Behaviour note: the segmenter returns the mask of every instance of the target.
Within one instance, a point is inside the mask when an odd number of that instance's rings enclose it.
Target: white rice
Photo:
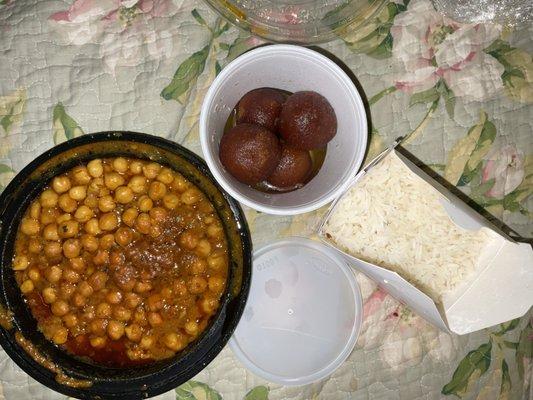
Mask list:
[[[441,302],[443,296],[448,295],[465,282],[471,280],[479,266],[478,260],[483,248],[497,235],[487,227],[476,231],[465,230],[452,222],[439,200],[442,195],[410,170],[393,152],[372,168],[340,199],[324,225],[323,234],[339,248],[356,257],[396,272],[438,302]]]

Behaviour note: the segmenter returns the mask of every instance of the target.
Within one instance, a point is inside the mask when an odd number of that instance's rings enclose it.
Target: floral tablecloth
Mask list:
[[[55,144],[89,132],[108,130],[136,130],[172,139],[201,154],[198,137],[198,120],[201,101],[213,78],[232,58],[263,42],[221,20],[199,0],[0,0],[0,189],[34,157]],[[406,149],[470,197],[475,205],[524,238],[533,236],[533,133],[532,129],[533,77],[533,25],[510,28],[488,24],[464,25],[437,14],[428,0],[391,1],[369,25],[355,32],[347,28],[336,41],[321,46],[344,62],[355,74],[369,105],[372,124],[368,158],[372,157],[399,136],[404,136]],[[525,317],[463,337],[441,333],[379,289],[363,276],[358,277],[364,295],[364,325],[355,350],[344,364],[327,380],[302,387],[282,387],[264,381],[247,372],[227,348],[191,382],[163,395],[160,399],[387,399],[444,399],[456,396],[466,399],[533,399],[533,315],[531,310]],[[246,210],[256,247],[283,236],[312,235],[315,225],[326,209],[296,217],[276,217]],[[65,398],[29,378],[1,351],[0,356],[0,397],[12,400]],[[289,22],[298,18],[297,13],[286,17]]]

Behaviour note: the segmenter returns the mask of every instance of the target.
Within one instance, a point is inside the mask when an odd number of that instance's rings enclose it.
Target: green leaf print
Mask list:
[[[240,55],[244,53],[250,49],[255,47],[259,45],[264,42],[262,40],[250,35],[241,32],[241,35],[235,39],[235,40],[228,48],[228,52],[225,60],[226,64],[230,62]]]
[[[257,386],[251,390],[245,395],[244,400],[268,400],[269,389],[265,386]]]
[[[197,9],[193,9],[191,12],[191,13],[194,18],[199,24],[207,27],[208,25],[206,21],[204,19],[199,13]]]
[[[203,72],[210,49],[210,43],[201,50],[196,52],[180,64],[170,84],[163,89],[161,96],[166,100],[174,99],[181,104],[185,104],[191,90],[201,73]]]
[[[15,125],[19,126],[22,121],[22,115],[25,109],[26,99],[26,90],[18,89],[5,96],[0,96],[0,125],[3,129],[0,129],[0,134],[8,135],[12,132]]]
[[[0,164],[0,192],[4,190],[11,180],[15,175],[15,170],[14,172],[12,168],[5,164]]]
[[[454,118],[455,102],[455,96],[452,90],[448,88],[444,80],[441,79],[436,86],[437,90],[445,102],[445,108],[450,118],[452,119]]]
[[[471,351],[465,356],[456,369],[450,382],[443,387],[441,393],[445,395],[453,394],[460,397],[467,391],[469,382],[472,382],[476,380],[489,369],[491,361],[491,357],[492,343],[490,342],[481,345],[475,350]]]
[[[410,102],[409,104],[410,106],[421,103],[427,104],[428,103],[432,103],[437,100],[439,99],[440,95],[436,87],[433,87],[429,89],[424,91],[413,94],[410,98]]]
[[[55,144],[58,144],[76,137],[83,135],[84,133],[75,120],[68,115],[65,111],[64,107],[60,102],[54,107],[53,114],[53,139]]]
[[[222,68],[222,67],[219,62],[220,61],[216,61],[215,64],[215,75],[217,75],[221,72]]]
[[[176,400],[222,400],[222,396],[215,390],[209,387],[207,384],[191,380],[183,384],[175,389],[176,395]]]
[[[523,379],[524,375],[524,358],[533,359],[533,331],[532,322],[529,322],[527,326],[523,329],[520,335],[519,341],[516,353],[516,359],[517,367],[520,379]]]
[[[503,359],[502,362],[502,380],[500,388],[500,394],[499,398],[506,398],[507,395],[511,389],[512,384],[511,383],[511,378],[509,372],[509,368],[507,363],[505,359]]]

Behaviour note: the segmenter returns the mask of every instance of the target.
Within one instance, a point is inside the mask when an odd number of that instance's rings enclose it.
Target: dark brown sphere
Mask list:
[[[266,179],[276,168],[281,156],[281,146],[276,135],[261,126],[244,123],[237,125],[223,135],[220,143],[219,154],[221,162],[228,172],[238,180],[249,185],[253,185]]]
[[[335,136],[337,129],[337,121],[335,113],[332,107],[326,99],[321,95],[312,91],[301,91],[293,94],[286,100],[280,113],[279,132],[282,138],[288,143],[302,150],[311,150],[325,147],[330,140]]]
[[[268,177],[267,181],[274,186],[280,189],[286,189],[293,188],[297,185],[306,183],[306,181],[310,174],[312,169],[312,160],[308,151],[306,150],[301,150],[283,143],[281,158],[274,172]]]
[[[277,130],[279,115],[286,97],[283,93],[275,89],[269,88],[255,89],[247,93],[242,97],[237,105],[237,110],[236,119],[237,123],[248,123],[262,126],[274,132]]]

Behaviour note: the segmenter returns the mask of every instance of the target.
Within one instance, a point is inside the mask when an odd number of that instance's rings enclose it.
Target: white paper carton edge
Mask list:
[[[461,334],[466,334],[524,315],[533,304],[533,251],[529,245],[523,243],[519,245],[443,186],[437,182],[395,149],[396,144],[373,159],[354,179],[350,188],[373,167],[392,151],[410,170],[441,193],[459,212],[452,212],[453,208],[445,207],[453,221],[466,228],[484,226],[496,232],[503,240],[497,256],[493,260],[473,282],[460,298],[446,310],[440,310],[430,297],[412,285],[396,273],[359,259],[340,250],[354,267],[375,281],[395,298],[409,306],[431,323],[443,330]],[[324,235],[323,228],[342,196],[340,196],[332,205],[321,222],[318,232],[323,242],[335,248]],[[513,260],[512,266],[507,268],[507,260]]]

